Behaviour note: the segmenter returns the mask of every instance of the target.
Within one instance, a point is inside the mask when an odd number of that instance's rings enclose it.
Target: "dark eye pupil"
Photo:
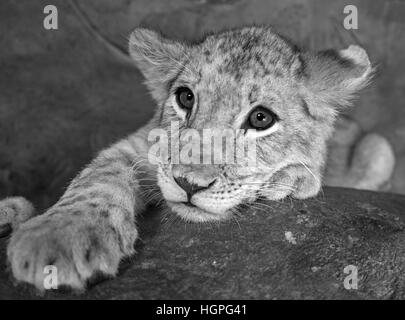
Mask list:
[[[256,117],[258,121],[262,121],[265,120],[266,116],[262,113],[261,112],[257,113]]]
[[[277,116],[272,112],[264,107],[260,106],[257,106],[250,114],[247,122],[247,126],[254,129],[259,130],[264,130],[269,128],[274,125],[274,124],[277,120]]]
[[[189,88],[185,87],[181,87],[177,89],[176,94],[176,100],[178,104],[181,108],[187,109],[191,109],[193,107],[194,101],[194,95],[192,91]]]

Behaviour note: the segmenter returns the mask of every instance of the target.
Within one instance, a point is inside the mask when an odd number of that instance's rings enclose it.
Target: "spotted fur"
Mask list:
[[[333,131],[333,124],[340,107],[348,106],[354,94],[368,83],[373,70],[365,50],[353,45],[346,50],[315,53],[301,50],[269,28],[250,27],[211,35],[199,43],[185,44],[169,40],[150,30],[136,29],[130,37],[129,51],[137,66],[144,75],[146,84],[158,106],[154,117],[145,127],[104,151],[74,179],[60,200],[46,212],[29,220],[14,231],[8,247],[8,257],[14,277],[19,281],[30,283],[43,290],[43,267],[52,263],[59,269],[59,283],[82,290],[90,278],[99,272],[115,276],[121,258],[134,254],[133,244],[137,238],[136,217],[152,200],[159,200],[159,194],[175,212],[185,219],[199,222],[224,219],[237,212],[240,205],[253,202],[260,197],[277,200],[290,196],[301,199],[314,196],[319,192],[326,158],[327,142]],[[169,131],[171,121],[180,121],[180,134],[190,127],[200,132],[205,128],[238,129],[247,113],[258,103],[270,109],[279,117],[279,130],[259,138],[257,164],[253,167],[244,162],[231,165],[194,165],[163,163],[152,165],[147,156],[150,144],[147,140],[148,132],[155,127]],[[179,86],[191,87],[196,97],[196,105],[186,119],[175,110],[173,95]],[[187,194],[176,182],[175,178],[185,179],[193,184],[206,187],[192,196],[193,206],[185,205]],[[10,203],[2,202],[0,207]]]

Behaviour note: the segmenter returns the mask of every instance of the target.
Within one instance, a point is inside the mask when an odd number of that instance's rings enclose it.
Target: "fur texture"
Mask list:
[[[136,215],[151,203],[163,199],[178,214],[187,220],[200,222],[225,219],[238,212],[239,206],[263,198],[278,200],[290,196],[301,199],[314,196],[319,192],[326,159],[327,143],[331,136],[336,116],[340,108],[348,105],[355,94],[369,82],[373,70],[365,50],[353,45],[343,51],[327,51],[316,53],[302,51],[269,28],[250,27],[208,36],[201,42],[194,44],[182,44],[165,38],[149,29],[135,29],[130,38],[129,51],[137,66],[145,76],[146,84],[158,106],[154,117],[145,127],[104,151],[74,179],[60,200],[46,212],[29,220],[14,231],[8,247],[8,257],[14,277],[19,281],[30,283],[43,290],[44,266],[55,265],[58,269],[59,283],[77,289],[83,289],[88,279],[98,272],[115,276],[121,258],[134,254],[133,244],[137,238]],[[272,130],[256,134],[258,159],[255,167],[243,162],[230,165],[198,165],[165,163],[151,164],[147,156],[150,146],[147,137],[151,129],[160,128],[169,133],[171,121],[180,121],[180,137],[189,127],[199,132],[207,128],[236,130],[241,127],[250,111],[257,105],[264,106],[278,116],[277,126]],[[176,89],[183,86],[191,88],[195,96],[195,105],[188,115],[178,106],[174,97]],[[201,188],[189,197],[178,181],[185,181]],[[0,224],[8,223],[5,216],[0,218]],[[0,202],[0,207],[8,206],[8,202]]]

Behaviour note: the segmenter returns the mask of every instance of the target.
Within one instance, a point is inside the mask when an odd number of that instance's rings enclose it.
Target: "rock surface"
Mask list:
[[[128,34],[135,26],[142,25],[162,30],[169,36],[191,39],[207,31],[255,23],[272,24],[280,31],[294,40],[315,49],[330,47],[342,48],[354,43],[363,45],[380,67],[379,77],[370,92],[362,96],[353,115],[365,129],[382,133],[394,144],[398,159],[392,191],[405,193],[405,129],[403,49],[405,3],[398,1],[376,1],[358,0],[350,2],[359,8],[359,30],[349,31],[342,28],[343,8],[348,1],[258,0],[174,0],[169,2],[160,0],[95,0],[77,1],[53,0],[59,11],[59,30],[49,32],[43,28],[43,8],[50,2],[43,0],[2,0],[0,6],[0,29],[5,31],[0,38],[0,198],[10,195],[25,195],[41,208],[49,206],[62,192],[69,180],[103,147],[135,130],[151,116],[153,105],[142,84],[143,79],[135,68],[119,58],[89,30],[86,19],[110,41],[125,49]],[[96,285],[79,298],[279,298],[404,298],[404,237],[403,224],[405,196],[326,188],[324,194],[313,200],[263,204],[261,210],[247,210],[242,217],[219,225],[189,225],[176,220],[162,225],[158,213],[145,219],[144,241],[138,243],[139,254],[123,265],[119,278]],[[0,239],[0,298],[38,298],[30,289],[13,286],[6,271],[5,258],[6,239]],[[343,286],[346,265],[357,266],[359,274],[359,290],[346,290]],[[72,294],[48,293],[46,299],[78,298]],[[85,18],[75,11],[71,3],[78,4]]]
[[[160,0],[52,0],[59,13],[59,30],[47,30],[43,29],[44,7],[50,3],[46,0],[1,0],[0,6],[0,46],[0,198],[13,195],[25,196],[36,203],[38,207],[46,207],[53,203],[76,173],[101,149],[139,128],[151,115],[154,106],[142,83],[143,79],[135,67],[121,61],[89,28],[89,23],[97,28],[101,34],[124,50],[126,49],[128,36],[134,27],[141,25],[164,31],[168,36],[194,40],[205,32],[255,23],[274,25],[276,29],[297,42],[313,49],[342,48],[357,43],[365,47],[379,68],[373,87],[362,95],[351,112],[362,128],[383,134],[394,145],[397,158],[397,165],[393,178],[391,191],[405,193],[405,111],[404,106],[405,60],[403,35],[405,31],[405,1],[382,1],[354,0],[349,3],[357,6],[359,15],[359,30],[344,30],[343,25],[345,0],[172,0],[168,1]],[[73,10],[72,3],[76,3],[83,14]]]
[[[118,277],[95,284],[86,293],[79,296],[69,293],[49,292],[42,298],[55,299],[255,299],[405,299],[405,196],[333,188],[325,188],[324,192],[316,198],[304,201],[267,202],[247,210],[237,219],[217,224],[187,224],[170,216],[165,223],[158,213],[145,214],[142,223],[142,241],[137,241],[138,254],[124,262]],[[33,290],[24,286],[14,286],[6,270],[5,259],[6,240],[2,239],[0,245],[0,299],[29,299],[40,298]],[[344,268],[350,264],[358,268],[358,289],[346,290],[343,281],[349,274],[344,274]]]

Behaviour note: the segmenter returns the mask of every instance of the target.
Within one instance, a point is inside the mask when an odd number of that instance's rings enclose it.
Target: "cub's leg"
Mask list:
[[[153,170],[145,160],[146,156],[144,135],[138,133],[104,151],[74,179],[61,199],[45,213],[22,224],[12,235],[7,252],[13,275],[17,280],[35,285],[40,290],[44,290],[44,268],[48,265],[56,266],[58,284],[68,286],[75,289],[83,289],[88,279],[97,273],[113,276],[117,271],[120,260],[124,257],[134,253],[134,243],[138,236],[135,219],[138,212],[142,209],[144,204],[140,194],[139,175],[145,170],[152,174]]]
[[[28,201],[22,197],[14,197],[10,198],[7,198],[1,201],[0,202],[0,237],[4,236],[9,233],[12,229],[16,230],[20,224],[24,222],[33,216],[35,212],[33,205]]]
[[[356,145],[353,153],[347,179],[351,186],[358,189],[379,190],[383,189],[385,186],[389,188],[389,183],[395,167],[395,155],[392,146],[386,138],[378,134],[371,133],[364,136]]]
[[[384,137],[375,133],[364,134],[361,129],[359,124],[355,121],[346,117],[340,117],[336,123],[336,129],[332,137],[329,142],[329,152],[324,181],[325,185],[346,187],[373,190],[384,190],[389,187],[391,177],[394,171],[395,163],[395,153],[389,141]]]

